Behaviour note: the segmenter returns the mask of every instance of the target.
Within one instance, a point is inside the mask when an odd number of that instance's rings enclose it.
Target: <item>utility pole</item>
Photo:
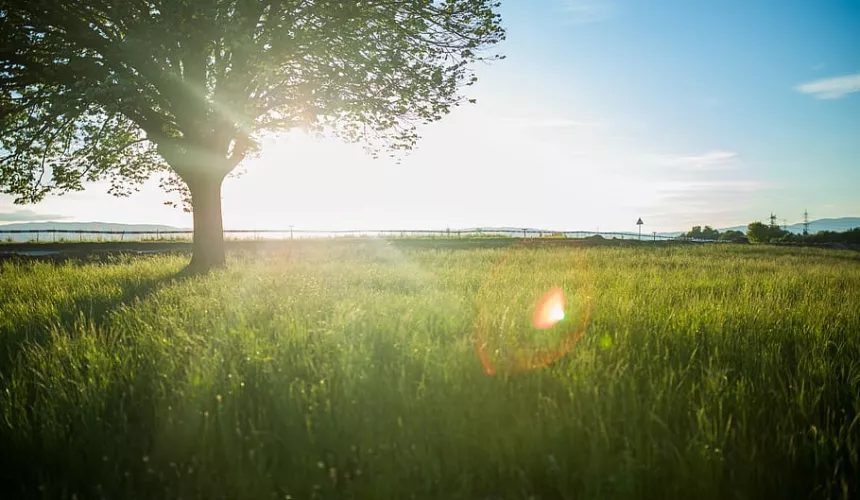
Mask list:
[[[809,229],[809,225],[808,210],[804,209],[803,231],[803,235],[805,236],[809,234],[808,229]]]
[[[769,218],[770,220],[770,226],[772,227],[776,227],[776,220],[777,218],[775,214],[771,213]]]

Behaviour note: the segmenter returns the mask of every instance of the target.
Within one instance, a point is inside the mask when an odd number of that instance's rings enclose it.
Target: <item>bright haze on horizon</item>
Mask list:
[[[636,231],[635,220],[642,216],[647,231],[683,230],[695,224],[725,227],[763,219],[772,211],[792,224],[808,208],[812,219],[860,214],[860,40],[860,1],[739,2],[662,0],[509,0],[501,11],[509,39],[497,49],[508,59],[478,68],[479,84],[465,90],[478,104],[462,106],[438,123],[423,127],[417,149],[397,163],[387,158],[372,160],[359,146],[309,137],[300,132],[264,142],[262,155],[243,164],[244,175],[224,182],[223,211],[225,228],[281,228],[291,225],[308,229],[421,228],[512,226],[559,229]],[[130,199],[107,196],[105,186],[90,185],[86,191],[48,199],[34,206],[13,206],[11,196],[0,195],[0,214],[26,209],[42,214],[61,214],[70,220],[191,226],[190,215],[162,205],[167,198],[154,179]]]

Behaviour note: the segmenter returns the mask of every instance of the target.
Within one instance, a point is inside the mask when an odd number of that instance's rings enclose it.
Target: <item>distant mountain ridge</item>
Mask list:
[[[37,233],[1,233],[6,230],[25,231],[42,231],[61,230],[97,232],[130,232],[134,231],[155,233],[169,231],[182,231],[186,229],[166,225],[146,224],[130,224],[95,222],[25,222],[19,223],[0,224],[0,241],[24,242],[37,239]],[[44,241],[49,240],[73,240],[78,237],[73,234],[48,234],[47,236],[43,233],[40,238]],[[109,240],[119,240],[121,235],[105,237]]]
[[[53,229],[74,230],[99,231],[160,231],[183,230],[185,229],[166,225],[148,224],[130,224],[97,222],[26,222],[18,223],[0,224],[0,231],[5,230],[49,230]]]
[[[0,223],[0,231],[9,230],[29,231],[58,229],[59,230],[79,230],[96,232],[121,231],[162,232],[169,231],[190,231],[190,228],[180,228],[168,225],[150,224],[129,224],[102,222],[50,222],[28,222]],[[809,232],[813,234],[820,231],[832,231],[841,232],[860,227],[860,217],[843,217],[818,219],[809,222]],[[492,233],[513,236],[521,236],[524,229],[529,236],[541,233],[547,234],[554,231],[549,229],[505,227],[472,227],[470,228],[451,228],[451,231]],[[31,234],[0,234],[0,239],[5,240],[10,238],[16,241],[25,241],[32,238]],[[802,222],[785,226],[786,230],[799,235],[804,231]],[[736,230],[746,233],[747,225],[729,227],[719,228],[719,231]],[[682,232],[659,232],[657,236],[670,237],[679,236]],[[597,231],[583,229],[566,231],[571,232],[593,233]],[[634,234],[633,230],[624,234]],[[611,230],[602,232],[612,234]]]

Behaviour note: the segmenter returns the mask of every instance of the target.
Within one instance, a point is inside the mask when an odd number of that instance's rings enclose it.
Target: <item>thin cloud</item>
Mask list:
[[[796,91],[806,94],[810,94],[819,99],[838,99],[848,94],[856,92],[860,92],[860,73],[817,80],[799,85],[795,87]]]
[[[707,171],[734,169],[739,167],[741,162],[738,153],[730,151],[720,150],[712,150],[699,155],[662,156],[652,157],[657,164],[688,170]]]
[[[0,222],[24,222],[45,221],[69,219],[72,217],[55,214],[43,214],[37,213],[31,210],[18,210],[12,212],[0,213]]]
[[[561,11],[568,21],[577,24],[584,24],[597,22],[605,20],[611,17],[615,9],[613,2],[609,0],[561,0]]]
[[[659,194],[659,207],[666,209],[665,227],[686,228],[698,224],[706,224],[715,227],[726,227],[739,220],[743,220],[746,214],[750,213],[756,201],[762,197],[764,192],[773,189],[772,184],[750,179],[729,181],[719,181],[681,182],[673,183],[661,190]]]
[[[702,211],[709,212],[719,209],[725,210],[729,207],[738,208],[746,202],[750,202],[763,191],[774,188],[769,183],[751,179],[744,179],[731,181],[710,181],[676,182],[670,183],[660,191],[661,201],[666,204],[677,207],[683,211],[696,212]]]
[[[771,183],[750,179],[741,179],[739,180],[725,180],[703,181],[680,183],[676,183],[667,189],[666,192],[677,193],[700,193],[704,192],[719,193],[730,195],[742,192],[754,192],[772,187]]]

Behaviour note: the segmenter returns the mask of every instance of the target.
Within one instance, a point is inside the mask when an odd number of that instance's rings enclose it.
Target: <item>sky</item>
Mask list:
[[[790,223],[798,222],[807,208],[811,219],[860,215],[860,9],[859,0],[507,0],[500,11],[509,36],[498,49],[507,59],[478,67],[479,83],[465,92],[478,103],[457,109],[441,121],[424,127],[417,148],[398,163],[388,159],[373,160],[359,147],[296,132],[265,142],[261,156],[242,165],[243,175],[226,180],[223,190],[224,226],[229,229],[391,229],[508,226],[563,230],[636,231],[635,220],[644,219],[643,231],[676,231],[698,224],[725,227],[766,219],[771,212]],[[0,221],[47,220],[159,223],[190,228],[190,215],[162,204],[168,198],[153,181],[131,198],[111,198],[105,185],[95,184],[83,192],[51,197],[33,206],[14,206],[11,197],[0,195]]]

